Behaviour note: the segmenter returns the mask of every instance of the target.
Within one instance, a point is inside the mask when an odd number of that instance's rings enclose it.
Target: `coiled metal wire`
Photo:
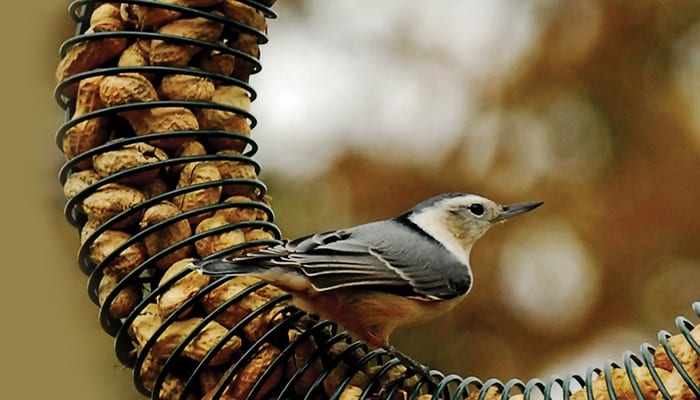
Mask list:
[[[150,198],[110,218],[83,241],[78,252],[78,265],[88,276],[88,295],[98,305],[98,287],[106,268],[120,253],[159,229],[194,216],[234,207],[260,210],[267,215],[267,221],[238,222],[193,235],[153,255],[124,277],[101,303],[99,319],[104,331],[115,337],[115,351],[120,362],[134,369],[134,384],[144,395],[159,398],[167,377],[172,374],[183,377],[184,385],[178,393],[181,400],[202,391],[200,378],[206,368],[231,338],[240,337],[243,342],[230,364],[224,367],[218,388],[211,398],[219,398],[233,380],[268,343],[279,349],[273,360],[265,365],[246,395],[245,399],[267,398],[290,399],[340,398],[350,387],[361,388],[354,398],[392,398],[402,392],[401,398],[415,399],[422,395],[431,395],[435,399],[489,398],[494,390],[503,400],[520,393],[525,398],[569,398],[572,393],[583,390],[593,399],[592,383],[602,372],[611,399],[619,398],[613,390],[612,370],[623,368],[637,397],[643,399],[640,385],[632,371],[634,367],[646,366],[663,399],[672,398],[654,367],[654,346],[644,343],[638,355],[628,352],[623,354],[621,366],[609,360],[602,368],[590,368],[584,376],[573,375],[553,376],[546,380],[534,379],[529,381],[468,378],[431,371],[438,384],[415,378],[409,387],[395,375],[400,361],[391,358],[381,349],[369,349],[366,344],[353,340],[333,323],[317,319],[287,305],[290,295],[280,295],[261,304],[228,330],[227,334],[198,362],[181,357],[182,352],[206,326],[224,312],[265,287],[263,282],[249,286],[208,314],[170,353],[153,382],[145,383],[144,370],[147,355],[171,324],[198,304],[207,295],[227,282],[230,278],[215,279],[167,316],[138,353],[128,330],[143,310],[189,272],[182,271],[160,286],[154,273],[154,263],[178,249],[211,235],[242,228],[258,228],[271,232],[275,239],[247,242],[208,256],[217,257],[251,247],[278,243],[281,233],[275,224],[273,211],[262,201],[220,203],[185,212],[138,231],[97,265],[89,258],[90,248],[100,235],[120,222],[164,200],[203,188],[232,185],[249,187],[263,197],[267,189],[261,181],[254,179],[222,179],[172,190]],[[241,154],[212,154],[172,158],[124,170],[104,178],[87,187],[67,202],[64,212],[68,221],[80,229],[86,221],[80,206],[83,200],[103,186],[146,171],[194,162],[228,160],[252,165],[257,173],[261,168],[252,158],[258,150],[256,142],[245,134],[221,130],[191,130],[126,137],[95,147],[66,162],[58,176],[63,185],[80,163],[102,153],[135,143],[146,143],[152,140],[185,137],[216,137],[236,139],[245,145]],[[64,94],[68,88],[89,77],[132,72],[147,74],[187,74],[241,87],[253,101],[257,94],[247,82],[233,77],[190,68],[161,66],[119,67],[109,65],[69,76],[55,88],[55,99],[66,112],[66,123],[57,131],[56,140],[60,148],[67,131],[83,121],[131,110],[162,107],[208,108],[232,112],[247,118],[252,129],[256,123],[255,117],[245,110],[218,103],[202,101],[159,101],[128,104],[104,108],[72,119],[74,103]],[[59,51],[63,57],[72,46],[82,42],[115,37],[133,39],[162,39],[216,50],[248,62],[254,74],[262,69],[255,57],[222,44],[150,32],[120,31],[85,34],[90,16],[98,1],[78,0],[70,3],[69,12],[77,24],[76,36],[66,41]],[[266,34],[239,22],[208,11],[144,0],[127,0],[120,3],[157,7],[178,11],[186,15],[206,18],[255,35],[260,44],[267,42]],[[126,318],[116,319],[110,316],[109,308],[120,291],[130,285],[137,285],[142,291],[143,299]],[[658,337],[670,361],[697,398],[700,390],[668,343],[670,332],[660,331]],[[270,323],[266,331],[254,340],[247,339],[244,331],[251,322],[273,311],[281,316]],[[676,321],[677,328],[696,353],[700,354],[700,346],[689,333],[695,325],[680,316]],[[276,16],[271,9],[256,2],[239,0],[272,18]],[[695,314],[700,317],[700,302],[692,304]],[[274,388],[264,388],[268,380],[275,382]],[[282,380],[278,378],[282,370],[286,371]]]

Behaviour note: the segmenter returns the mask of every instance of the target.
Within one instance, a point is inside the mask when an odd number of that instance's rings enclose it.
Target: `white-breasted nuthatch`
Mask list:
[[[471,249],[475,242],[495,224],[539,207],[543,202],[529,202],[503,206],[481,196],[459,193],[447,193],[428,199],[396,217],[349,228],[310,235],[242,256],[196,261],[190,266],[206,275],[253,275],[292,294],[296,306],[312,314],[316,314],[342,325],[353,336],[375,347],[382,347],[424,376],[430,377],[427,369],[394,349],[388,341],[393,329],[406,324],[433,318],[451,309],[469,292],[473,282],[469,259]]]

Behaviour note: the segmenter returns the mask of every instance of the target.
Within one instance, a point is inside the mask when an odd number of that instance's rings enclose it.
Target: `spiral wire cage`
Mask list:
[[[201,310],[201,300],[232,280],[228,277],[213,279],[166,316],[139,349],[130,330],[140,316],[166,292],[192,272],[185,269],[160,282],[162,275],[155,266],[158,261],[202,239],[234,230],[257,229],[270,233],[268,238],[246,241],[206,256],[213,257],[239,253],[251,248],[279,243],[282,234],[275,224],[273,211],[264,200],[266,186],[256,178],[232,177],[175,188],[153,196],[110,217],[83,238],[78,254],[79,267],[88,275],[88,293],[91,300],[100,306],[99,319],[104,331],[115,338],[115,350],[119,361],[134,369],[134,384],[140,392],[153,398],[188,398],[206,395],[210,398],[225,398],[232,382],[240,386],[241,375],[253,376],[241,398],[323,398],[338,399],[351,387],[358,388],[354,398],[392,398],[403,390],[403,398],[413,399],[426,395],[436,399],[493,398],[494,393],[504,399],[520,394],[526,398],[568,398],[575,392],[585,392],[587,398],[594,398],[593,387],[597,378],[605,381],[609,398],[618,399],[613,382],[614,371],[624,371],[636,398],[644,398],[635,369],[645,366],[661,398],[673,399],[654,365],[655,347],[643,343],[638,354],[624,352],[622,366],[610,361],[602,368],[589,368],[585,375],[553,376],[546,380],[533,379],[529,381],[468,378],[431,371],[438,385],[417,376],[406,380],[399,360],[388,356],[383,349],[369,349],[365,343],[355,341],[331,322],[315,318],[290,306],[288,294],[278,293],[258,303],[235,322],[226,326],[226,333],[198,359],[182,355],[209,324],[268,288],[263,281],[249,285],[208,312],[158,360],[156,374],[150,373],[149,357],[170,328],[193,310]],[[252,158],[258,150],[257,143],[244,132],[213,129],[184,130],[136,135],[125,128],[126,134],[85,151],[66,162],[58,174],[62,185],[96,155],[122,148],[126,145],[172,139],[224,139],[236,144],[241,152],[177,156],[119,171],[88,185],[68,200],[65,209],[66,219],[79,230],[88,222],[81,206],[84,200],[104,187],[141,174],[196,162],[228,161],[251,166],[258,174],[260,167]],[[55,91],[56,102],[66,110],[66,123],[59,128],[55,139],[60,149],[69,130],[84,121],[125,112],[163,107],[209,108],[233,113],[246,119],[251,129],[256,125],[256,118],[244,109],[212,101],[164,100],[131,103],[102,108],[74,118],[75,100],[68,92],[82,80],[90,77],[134,73],[162,76],[169,74],[192,75],[246,90],[251,101],[257,97],[246,76],[231,76],[189,67],[155,66],[150,65],[122,67],[107,63],[69,76],[58,84]],[[109,265],[126,250],[167,227],[192,218],[234,208],[255,211],[264,216],[254,220],[233,222],[202,232],[195,233],[151,255],[122,277],[107,294],[100,298],[100,283]],[[250,195],[250,201],[219,202],[183,212],[142,229],[133,230],[131,236],[97,263],[89,254],[100,236],[108,230],[119,229],[152,206],[195,191],[229,186]],[[59,52],[62,58],[75,46],[85,42],[114,38],[133,40],[165,40],[229,54],[246,63],[251,74],[261,71],[261,64],[255,56],[220,43],[154,32],[125,30],[86,33],[92,13],[101,2],[90,0],[76,0],[69,5],[69,13],[78,25],[76,35],[64,43]],[[142,0],[127,0],[119,3],[175,11],[185,16],[206,18],[233,30],[254,35],[259,45],[267,42],[266,33],[208,9]],[[659,331],[658,339],[671,364],[694,395],[700,398],[700,388],[669,343],[670,332]],[[126,316],[115,318],[109,311],[121,290],[137,286],[141,299]],[[700,346],[690,333],[694,326],[688,319],[679,316],[676,321],[679,332],[695,354],[700,354]],[[214,361],[234,338],[242,340],[239,349],[223,363]],[[277,17],[269,7],[251,0],[238,0],[268,18]],[[205,387],[203,377],[213,366],[218,384]],[[270,345],[278,349],[264,364],[259,363],[261,353]],[[253,335],[247,329],[259,320],[265,320],[264,329]],[[167,389],[171,377],[178,377],[180,384],[175,391]],[[695,302],[692,310],[700,317],[700,302]],[[251,365],[259,366],[252,374]]]

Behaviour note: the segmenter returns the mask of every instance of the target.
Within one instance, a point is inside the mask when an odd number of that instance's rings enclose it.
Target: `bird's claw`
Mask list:
[[[417,375],[428,383],[436,387],[439,383],[435,377],[430,373],[430,369],[426,366],[414,360],[397,350],[392,346],[388,346],[383,348],[392,356],[398,359],[406,369],[406,371],[398,376],[390,380],[388,383],[394,383],[400,380],[406,380],[412,376]]]

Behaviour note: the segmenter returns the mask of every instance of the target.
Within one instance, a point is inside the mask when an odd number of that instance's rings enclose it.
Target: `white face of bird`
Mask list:
[[[450,234],[465,245],[470,246],[492,226],[490,221],[502,213],[502,207],[489,199],[476,195],[467,194],[462,196],[450,197],[440,200],[433,205],[420,211],[420,220],[432,224],[438,224],[444,226]],[[448,238],[437,236],[438,241],[449,240]]]
[[[532,202],[503,206],[489,199],[474,194],[465,194],[454,196],[444,197],[431,204],[416,210],[410,219],[437,240],[442,243],[445,247],[464,261],[464,257],[468,257],[472,245],[496,223],[502,222],[513,216],[532,210],[542,204],[541,202]]]

